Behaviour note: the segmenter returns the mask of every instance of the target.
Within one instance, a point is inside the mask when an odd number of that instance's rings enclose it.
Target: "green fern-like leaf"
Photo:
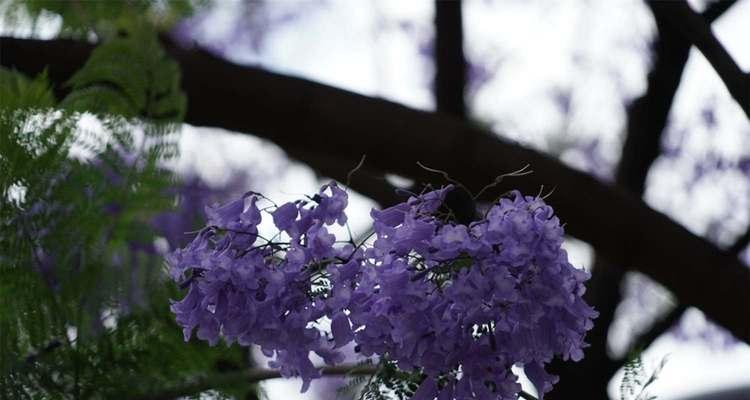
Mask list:
[[[59,17],[62,23],[61,30],[61,35],[84,38],[93,33],[100,38],[110,38],[117,35],[121,26],[135,19],[144,19],[164,30],[169,29],[176,21],[193,13],[196,8],[204,7],[208,2],[207,0],[105,0],[83,1],[39,0],[7,0],[5,6],[5,22],[12,26],[17,25],[30,20],[34,23],[45,17]]]
[[[641,352],[636,352],[629,357],[623,368],[624,375],[620,385],[620,400],[653,400],[658,396],[650,395],[647,390],[658,378],[658,376],[665,366],[667,361],[667,356],[663,357],[660,363],[653,371],[649,373],[643,363]]]
[[[69,84],[73,90],[61,104],[70,110],[91,112],[97,114],[114,114],[126,117],[142,117],[152,122],[181,121],[185,108],[186,100],[179,87],[180,76],[177,64],[168,58],[160,46],[153,31],[135,26],[121,37],[116,38],[97,47],[85,65],[70,79]]]

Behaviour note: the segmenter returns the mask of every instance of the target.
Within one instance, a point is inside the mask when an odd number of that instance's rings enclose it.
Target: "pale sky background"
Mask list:
[[[576,144],[599,140],[599,154],[605,166],[616,163],[621,148],[626,103],[644,92],[649,63],[647,50],[655,29],[649,10],[638,0],[505,0],[499,1],[467,0],[464,7],[465,50],[469,59],[485,67],[485,80],[471,91],[468,101],[472,115],[506,137],[544,151],[552,151],[574,167],[586,168]],[[238,36],[237,25],[250,19],[239,1],[219,0],[215,9],[200,17],[196,40],[212,47],[223,42],[222,53],[235,62],[258,65],[279,72],[303,77],[368,95],[382,97],[418,108],[433,109],[434,103],[429,87],[434,69],[426,54],[433,34],[433,5],[431,1],[374,0],[275,1],[255,13],[269,23],[260,40],[252,35]],[[693,49],[673,107],[665,144],[686,137],[682,157],[658,159],[649,175],[646,201],[698,234],[705,235],[711,222],[722,221],[716,241],[728,243],[750,222],[750,183],[747,177],[735,172],[716,173],[688,190],[686,184],[697,160],[713,152],[733,161],[750,154],[750,124],[705,59]],[[283,151],[271,143],[251,136],[186,126],[183,133],[178,170],[198,173],[211,182],[225,182],[235,170],[247,173],[255,189],[279,201],[315,191],[321,183],[307,166],[287,160]],[[666,334],[644,353],[646,366],[655,366],[668,354],[668,363],[650,392],[666,400],[739,385],[750,385],[750,346],[743,344],[722,345],[698,339],[680,340]],[[670,296],[654,284],[629,285],[650,293],[629,297],[612,332],[611,348],[622,351],[631,330],[639,328],[648,312],[670,305]],[[750,0],[742,0],[713,25],[716,34],[743,70],[750,71]],[[305,396],[298,395],[300,381],[274,380],[263,385],[270,399],[313,399],[314,388]],[[375,203],[353,192],[348,213],[354,233],[368,229],[366,216]],[[572,239],[567,245],[573,264],[587,269],[591,264],[591,249]],[[690,310],[684,327],[699,333],[709,329],[700,311]],[[562,113],[551,92],[569,92],[572,114]],[[700,115],[708,104],[714,107],[717,125],[701,129]],[[36,34],[47,38],[57,31],[54,18]],[[619,375],[611,383],[611,396],[618,399]],[[690,2],[699,9],[703,2]],[[645,280],[635,275],[630,281]],[[638,305],[645,298],[648,306]],[[735,206],[728,211],[727,201]]]

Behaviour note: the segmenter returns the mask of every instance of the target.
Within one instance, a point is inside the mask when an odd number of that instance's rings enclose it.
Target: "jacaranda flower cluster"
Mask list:
[[[457,190],[451,186],[411,198],[406,202],[384,210],[372,212],[377,240],[367,253],[368,257],[350,307],[356,341],[365,355],[386,354],[405,370],[419,368],[427,377],[413,398],[418,400],[447,399],[515,399],[521,388],[511,367],[522,364],[526,374],[541,393],[550,391],[557,378],[546,373],[544,367],[556,354],[565,359],[579,360],[583,356],[584,336],[596,314],[581,298],[589,274],[570,265],[565,251],[561,248],[563,231],[551,208],[540,199],[514,192],[491,207],[484,217],[467,225],[457,223],[443,202],[448,191]]]
[[[343,360],[339,348],[354,341],[361,355],[388,358],[404,371],[419,371],[425,377],[412,399],[515,399],[521,388],[511,366],[520,366],[542,395],[558,380],[543,369],[555,356],[578,361],[583,355],[584,337],[597,313],[582,300],[587,273],[571,266],[562,247],[563,231],[552,210],[541,198],[512,193],[491,206],[484,216],[467,224],[458,222],[445,201],[448,192],[463,189],[452,186],[410,197],[406,202],[371,214],[376,238],[372,245],[355,244],[351,239],[337,240],[327,227],[346,224],[347,193],[332,182],[309,199],[259,208],[258,203],[270,202],[254,192],[226,205],[207,209],[208,223],[188,246],[168,256],[172,277],[189,291],[184,299],[171,305],[187,341],[196,328],[198,337],[214,345],[222,336],[227,343],[257,344],[285,377],[302,376],[303,392],[319,373],[309,358],[314,352],[330,365]],[[272,238],[261,237],[257,231],[264,214],[269,214],[279,232]],[[322,320],[330,321],[330,328],[323,328]]]

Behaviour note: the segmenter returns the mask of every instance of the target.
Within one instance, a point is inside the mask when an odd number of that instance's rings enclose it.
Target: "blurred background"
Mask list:
[[[201,49],[229,62],[298,77],[423,110],[451,114],[503,137],[551,156],[610,185],[620,185],[642,196],[646,203],[722,249],[738,247],[736,254],[747,264],[750,258],[741,239],[750,223],[750,120],[704,56],[684,39],[660,9],[640,0],[466,0],[459,2],[377,0],[263,1],[218,0],[187,3],[184,11],[168,1],[139,3],[139,10],[164,36],[186,48]],[[592,343],[593,361],[561,370],[561,383],[606,385],[610,398],[635,398],[621,392],[622,366],[633,350],[642,350],[643,366],[648,376],[667,358],[649,392],[661,399],[750,399],[750,347],[710,321],[697,309],[680,305],[668,289],[626,266],[617,266],[616,279],[601,284],[615,297],[596,309],[605,314],[602,344]],[[179,153],[165,164],[181,177],[179,215],[173,206],[157,218],[154,242],[171,249],[184,244],[184,238],[170,239],[165,231],[169,217],[183,224],[190,218],[199,219],[204,204],[254,189],[279,202],[313,192],[330,177],[291,157],[271,141],[242,132],[181,124],[174,134]],[[109,5],[108,0],[75,2],[7,1],[0,3],[0,36],[44,40],[65,37],[94,44],[107,35],[92,9]],[[709,22],[716,36],[742,71],[750,71],[750,0],[695,1],[687,2]],[[331,399],[348,395],[337,391],[345,379],[315,380],[309,393],[300,394],[298,381],[272,380],[263,383],[259,395],[274,399]],[[349,213],[354,236],[367,232],[367,214],[380,201],[354,192]],[[600,262],[589,245],[572,238],[565,244],[574,265],[593,271]],[[240,364],[253,357],[252,365],[265,365],[262,355],[232,349],[195,364],[195,370],[219,365],[228,358]],[[643,171],[640,184],[627,181],[617,167],[629,156],[632,168]],[[466,79],[439,89],[438,69]],[[413,182],[400,176],[387,175],[393,186],[409,186]],[[1,65],[12,68],[15,62],[0,48]],[[93,117],[83,128],[96,131],[98,125]],[[632,158],[647,158],[645,167],[633,164]],[[567,378],[577,366],[579,378]],[[207,392],[204,399],[222,395],[217,392]],[[630,134],[634,141],[630,148],[625,143]],[[577,398],[591,398],[579,390]],[[638,141],[638,134],[652,138]]]

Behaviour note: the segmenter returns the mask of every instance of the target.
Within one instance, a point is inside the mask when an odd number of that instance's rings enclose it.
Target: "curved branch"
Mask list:
[[[269,139],[284,148],[301,148],[320,157],[330,157],[355,166],[363,152],[367,154],[367,167],[383,172],[391,172],[420,181],[434,177],[418,166],[417,161],[440,168],[473,190],[483,187],[498,175],[530,164],[535,173],[513,182],[521,192],[536,193],[541,185],[557,188],[549,201],[567,225],[568,233],[592,244],[609,262],[632,266],[670,288],[680,301],[700,308],[711,319],[725,327],[741,340],[750,341],[750,270],[738,260],[646,205],[639,199],[619,188],[606,185],[541,153],[501,139],[492,133],[452,117],[413,109],[388,101],[361,95],[306,80],[230,63],[201,50],[181,48],[165,42],[168,52],[182,66],[182,86],[188,97],[187,123],[251,133]],[[33,75],[48,67],[49,79],[60,84],[82,65],[93,46],[85,43],[63,40],[46,41],[4,38],[0,42],[0,63]],[[489,196],[498,195],[504,188],[496,188]]]

